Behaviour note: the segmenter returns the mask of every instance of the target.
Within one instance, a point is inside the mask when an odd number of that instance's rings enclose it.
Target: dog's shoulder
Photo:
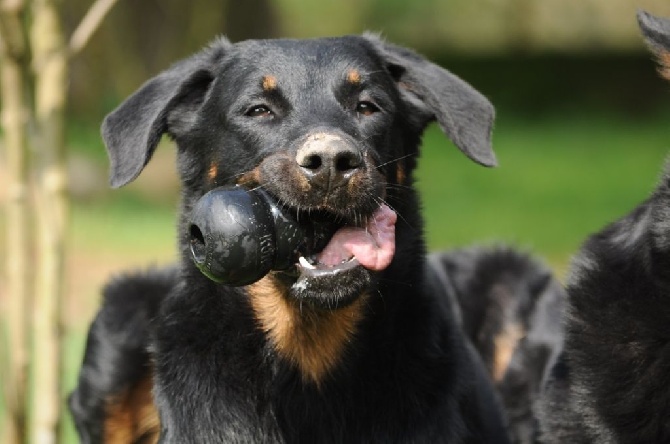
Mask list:
[[[670,308],[670,283],[668,269],[670,262],[670,212],[670,191],[667,172],[651,196],[626,215],[589,237],[573,260],[566,287],[568,295],[565,347],[561,364],[566,369],[551,376],[544,402],[542,427],[546,442],[556,442],[553,437],[569,433],[580,439],[594,439],[615,442],[665,442],[670,436],[666,418],[669,413],[670,396],[664,386],[665,375],[670,362],[667,358],[667,345],[670,340],[666,327]]]
[[[158,431],[158,420],[151,393],[153,382],[149,351],[151,321],[157,314],[161,303],[179,282],[179,272],[174,266],[126,273],[115,277],[104,287],[102,305],[89,329],[83,362],[76,387],[68,401],[78,431],[83,442],[115,442],[119,440],[126,442],[152,442]]]

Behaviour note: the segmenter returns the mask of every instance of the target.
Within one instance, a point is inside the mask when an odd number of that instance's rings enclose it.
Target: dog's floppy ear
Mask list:
[[[491,135],[495,113],[492,104],[481,94],[468,84],[453,74],[437,65],[432,63],[410,50],[387,43],[375,35],[368,33],[363,36],[374,45],[387,64],[387,68],[398,84],[400,89],[406,100],[410,102],[430,120],[436,120],[444,132],[464,154],[474,161],[485,166],[496,166],[497,161],[491,146]]]
[[[214,78],[214,68],[216,60],[223,56],[230,43],[224,38],[219,38],[206,49],[176,64],[148,81],[105,118],[102,125],[102,134],[110,159],[110,185],[115,188],[122,186],[132,181],[138,176],[149,161],[162,135],[166,132],[175,135],[174,128],[182,128],[186,126],[204,99]],[[176,110],[181,115],[168,119],[170,113]]]
[[[660,66],[659,72],[665,79],[670,80],[670,20],[664,18],[656,17],[640,9],[637,14],[638,22],[646,43],[658,59]]]

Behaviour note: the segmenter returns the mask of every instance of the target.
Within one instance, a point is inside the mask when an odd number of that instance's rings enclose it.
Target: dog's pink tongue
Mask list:
[[[370,270],[379,271],[385,269],[392,261],[395,250],[395,225],[398,215],[386,205],[382,205],[375,212],[365,227],[345,227],[337,231],[323,251],[318,255],[317,260],[323,265],[336,266],[354,256],[362,266]]]

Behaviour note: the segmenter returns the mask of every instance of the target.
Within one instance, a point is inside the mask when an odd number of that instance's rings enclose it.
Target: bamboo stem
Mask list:
[[[32,441],[37,444],[56,444],[58,436],[62,394],[60,384],[62,372],[61,349],[63,326],[62,311],[64,288],[65,239],[69,204],[68,200],[64,124],[67,83],[67,52],[57,8],[53,0],[34,0],[31,39],[35,80],[35,115],[39,137],[38,141],[39,173],[36,208],[39,252],[40,259],[34,309],[33,334],[33,406],[31,418]]]
[[[2,118],[8,177],[8,187],[6,236],[7,244],[6,266],[8,295],[6,313],[6,345],[9,349],[3,354],[5,375],[3,383],[7,411],[4,432],[4,442],[11,444],[25,443],[26,395],[28,360],[28,309],[30,294],[30,276],[28,269],[31,246],[31,223],[30,216],[27,133],[29,114],[26,104],[25,36],[21,25],[24,9],[22,1],[3,1],[0,5],[0,34],[2,38],[2,63],[0,67],[0,92],[2,96]]]
[[[65,111],[67,96],[68,59],[83,48],[117,0],[96,0],[67,45],[58,11],[59,0],[30,0],[31,11],[30,34],[26,35],[25,0],[0,0],[0,48],[3,59],[0,68],[2,103],[2,115],[9,173],[9,197],[7,205],[7,267],[9,295],[7,312],[8,336],[7,369],[4,383],[9,417],[4,442],[8,444],[26,443],[26,415],[28,343],[32,341],[31,378],[33,399],[29,416],[30,443],[53,444],[58,443],[61,406],[62,354],[65,245],[69,208],[65,140]],[[27,126],[33,116],[35,121],[37,156],[37,174],[36,205],[30,206]],[[36,288],[29,285],[32,274],[28,272],[32,235],[32,214],[36,220],[38,252]],[[31,48],[33,79],[28,74],[28,44]],[[28,303],[32,303],[32,323],[28,318]],[[34,105],[30,99],[29,91],[33,93]]]
[[[70,39],[69,46],[70,57],[75,55],[85,47],[91,37],[98,28],[105,17],[118,0],[97,0],[90,8],[73,33]]]
[[[10,418],[7,427],[12,438],[4,442],[10,443],[21,442],[19,437],[23,435],[25,416],[25,393],[28,357],[27,346],[27,313],[30,290],[28,282],[29,276],[28,269],[30,246],[28,197],[29,193],[27,175],[27,156],[25,130],[25,110],[21,105],[17,106],[11,103],[22,92],[22,68],[17,64],[4,59],[2,63],[2,94],[4,103],[2,120],[5,133],[5,140],[9,181],[7,207],[7,251],[11,253],[6,258],[8,293],[6,322],[8,339],[7,378],[4,382],[7,404]]]

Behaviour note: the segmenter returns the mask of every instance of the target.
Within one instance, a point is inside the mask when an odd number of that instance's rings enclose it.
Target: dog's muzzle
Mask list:
[[[272,270],[283,271],[295,266],[302,278],[315,278],[335,275],[359,266],[374,271],[382,270],[390,264],[395,251],[395,223],[398,215],[385,205],[379,207],[363,226],[338,226],[330,222],[311,219],[306,223],[298,223],[292,213],[279,205],[269,194],[259,189],[247,190],[239,186],[217,188],[205,194],[193,207],[189,229],[191,252],[194,263],[202,273],[214,281],[234,286],[248,285],[259,280]]]

